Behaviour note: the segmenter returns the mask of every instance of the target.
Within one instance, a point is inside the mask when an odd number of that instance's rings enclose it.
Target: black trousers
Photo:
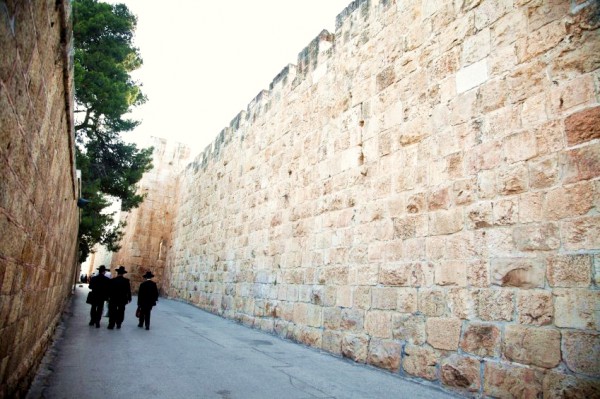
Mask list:
[[[113,326],[115,325],[120,326],[124,319],[125,308],[126,304],[122,303],[115,303],[115,301],[109,301],[109,326]]]
[[[144,326],[149,328],[150,324],[150,318],[152,307],[153,306],[140,306],[141,312],[139,320],[139,326],[146,325]]]
[[[103,311],[104,301],[100,301],[95,303],[91,305],[90,316],[90,321],[94,323],[99,323],[101,319]]]

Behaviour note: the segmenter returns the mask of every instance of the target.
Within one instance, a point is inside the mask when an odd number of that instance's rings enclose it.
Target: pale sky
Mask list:
[[[335,32],[335,18],[352,0],[233,0],[225,1],[173,0],[168,2],[156,0],[109,0],[110,3],[124,3],[138,18],[138,26],[135,35],[135,44],[139,49],[145,65],[132,76],[143,84],[143,90],[150,100],[136,109],[132,116],[143,121],[136,131],[123,134],[124,140],[144,143],[143,137],[156,136],[188,144],[195,155],[212,143],[218,134],[263,89],[267,89],[275,76],[288,64],[296,64],[298,54],[324,29]]]

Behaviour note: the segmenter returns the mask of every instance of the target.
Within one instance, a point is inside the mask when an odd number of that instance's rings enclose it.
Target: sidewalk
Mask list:
[[[152,313],[150,331],[137,327],[137,320],[134,315],[136,299],[127,307],[125,320],[120,330],[107,330],[108,318],[103,317],[100,329],[88,326],[90,306],[85,304],[88,287],[78,285],[67,316],[59,328],[58,339],[47,355],[27,398],[31,399],[160,398],[274,399],[349,398],[404,398],[419,399],[456,397],[435,388],[418,384],[380,370],[343,359],[258,331],[208,313],[185,303],[161,298]]]

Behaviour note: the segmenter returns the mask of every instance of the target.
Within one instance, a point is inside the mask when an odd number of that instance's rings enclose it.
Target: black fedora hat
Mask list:
[[[148,279],[153,278],[154,276],[151,271],[147,271],[142,277]]]
[[[107,270],[105,266],[106,265],[102,265],[100,266],[96,269],[100,272],[102,272]]]
[[[118,274],[126,274],[127,272],[124,267],[124,266],[121,265],[120,267],[115,270]]]

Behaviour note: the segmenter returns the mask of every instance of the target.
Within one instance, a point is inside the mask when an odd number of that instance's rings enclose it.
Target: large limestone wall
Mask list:
[[[508,397],[599,397],[600,368],[600,270],[600,97],[600,23],[598,1],[483,0],[479,1],[379,1],[354,1],[338,17],[335,35],[324,31],[299,55],[298,65],[290,65],[234,119],[213,144],[184,171],[179,189],[180,204],[175,222],[173,245],[167,260],[168,294],[229,318],[349,358],[475,396]]]
[[[47,347],[72,288],[77,271],[76,254],[78,215],[76,204],[78,196],[78,182],[75,175],[72,106],[72,66],[70,62],[71,32],[69,19],[70,5],[68,1],[37,2],[32,1],[0,2],[0,397],[20,397],[24,394]]]
[[[127,212],[121,212],[120,220],[125,222],[124,235],[121,244],[121,250],[113,254],[111,262],[111,272],[116,275],[114,270],[123,264],[128,272],[127,277],[131,282],[133,291],[137,291],[146,271],[151,271],[155,276],[154,281],[162,288],[163,277],[166,257],[172,242],[171,236],[174,215],[177,209],[178,175],[182,169],[190,160],[190,148],[180,143],[168,143],[165,139],[151,138],[151,144],[154,148],[153,157],[153,168],[143,176],[138,185],[138,192],[147,195],[144,201],[139,207]],[[90,272],[96,272],[94,267]]]

